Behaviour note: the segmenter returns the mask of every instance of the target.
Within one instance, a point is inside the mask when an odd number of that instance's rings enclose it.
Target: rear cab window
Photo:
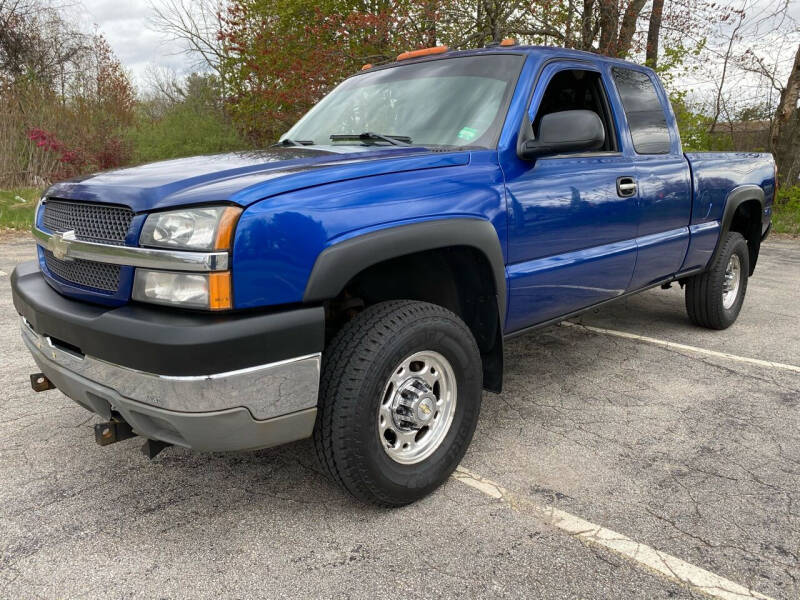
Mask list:
[[[633,142],[634,150],[639,154],[669,154],[671,150],[671,140],[664,107],[659,98],[654,83],[646,73],[632,69],[613,67],[612,72],[614,81],[621,99]]]

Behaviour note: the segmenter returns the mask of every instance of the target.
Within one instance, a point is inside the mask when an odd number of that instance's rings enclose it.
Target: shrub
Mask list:
[[[168,108],[160,118],[152,119],[145,115],[141,108],[137,113],[136,125],[129,131],[127,138],[133,148],[133,160],[138,163],[202,154],[206,154],[241,149],[245,147],[245,143],[221,111],[200,109],[192,103],[182,102]]]
[[[780,233],[787,233],[796,235],[800,235],[800,186],[792,186],[787,188],[779,189],[777,199],[773,207],[773,227],[775,232]]]

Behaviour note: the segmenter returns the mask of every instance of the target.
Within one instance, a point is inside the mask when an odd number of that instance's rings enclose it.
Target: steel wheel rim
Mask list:
[[[387,455],[395,462],[407,465],[419,463],[433,454],[441,445],[452,425],[457,401],[457,386],[454,372],[448,360],[439,353],[432,351],[421,351],[408,356],[395,367],[384,388],[377,414],[377,430],[379,442]]]
[[[738,296],[741,280],[741,262],[739,257],[736,253],[732,254],[726,267],[723,283],[723,308],[730,309],[735,303]]]

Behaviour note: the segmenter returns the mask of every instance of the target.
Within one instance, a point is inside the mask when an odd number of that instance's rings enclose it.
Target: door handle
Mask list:
[[[616,186],[618,195],[621,197],[631,197],[637,194],[637,187],[635,179],[630,176],[622,176],[617,178]]]

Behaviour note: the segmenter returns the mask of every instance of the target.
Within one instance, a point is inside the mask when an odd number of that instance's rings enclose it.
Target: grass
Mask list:
[[[19,188],[10,190],[0,190],[0,229],[8,228],[13,229],[26,230],[31,228],[35,206],[41,194],[41,190],[34,188]]]
[[[800,187],[797,186],[784,190],[779,189],[779,200],[773,206],[773,230],[777,233],[783,233],[796,235],[800,235]]]

